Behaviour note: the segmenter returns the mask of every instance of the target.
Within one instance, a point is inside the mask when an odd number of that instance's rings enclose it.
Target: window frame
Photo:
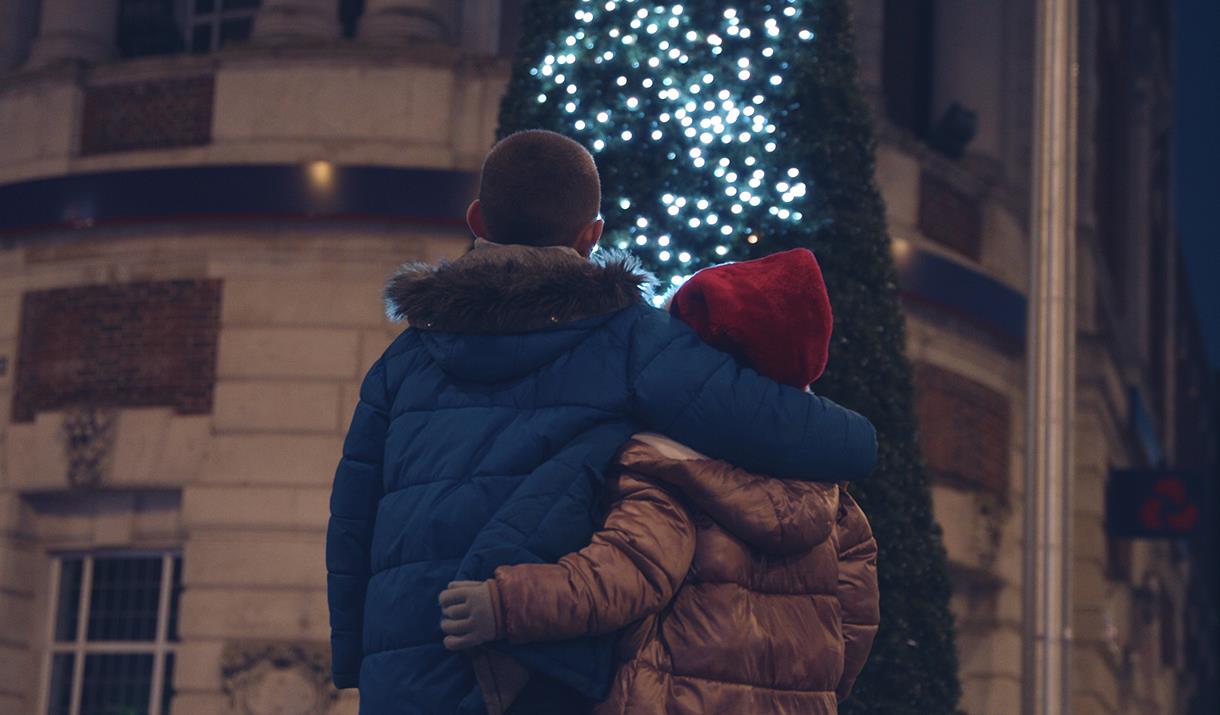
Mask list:
[[[51,701],[51,678],[55,655],[73,654],[73,662],[68,711],[69,715],[79,715],[83,693],[83,679],[86,656],[96,654],[152,654],[153,668],[150,689],[148,715],[160,715],[164,691],[167,686],[165,681],[167,656],[174,655],[176,668],[179,642],[168,638],[175,561],[182,558],[181,548],[156,549],[75,550],[50,553],[50,580],[47,603],[46,643],[39,688],[39,715],[46,715]],[[155,641],[88,641],[89,614],[95,559],[161,557],[161,577]],[[57,641],[55,635],[64,559],[82,559],[80,586],[77,608],[76,631],[71,641]]]
[[[262,8],[262,2],[252,7],[227,10],[223,10],[223,0],[213,0],[215,6],[211,12],[200,14],[195,13],[197,0],[182,0],[183,14],[183,23],[182,28],[185,54],[211,54],[220,50],[220,27],[226,20],[249,18],[252,23],[257,20],[257,15]],[[210,43],[207,52],[196,50],[193,44],[194,27],[206,24],[210,29]]]

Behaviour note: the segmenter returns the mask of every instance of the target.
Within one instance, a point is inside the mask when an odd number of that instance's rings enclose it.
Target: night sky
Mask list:
[[[1176,74],[1177,124],[1176,209],[1179,235],[1199,316],[1202,322],[1212,366],[1220,370],[1220,259],[1220,50],[1215,38],[1220,37],[1220,3],[1216,0],[1177,0],[1177,63]]]

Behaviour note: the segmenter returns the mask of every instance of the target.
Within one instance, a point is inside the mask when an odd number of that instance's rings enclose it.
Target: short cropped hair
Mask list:
[[[489,240],[499,243],[541,246],[568,245],[574,242],[579,231],[598,216],[600,203],[600,180],[593,157],[581,144],[561,134],[544,130],[526,130],[509,135],[494,145],[484,160],[480,181],[479,198]]]

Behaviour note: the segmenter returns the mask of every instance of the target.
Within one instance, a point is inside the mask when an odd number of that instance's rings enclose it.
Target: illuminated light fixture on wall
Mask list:
[[[912,251],[912,244],[908,239],[893,235],[891,243],[891,251],[894,262],[897,266],[901,266],[910,258]]]
[[[333,163],[323,160],[318,160],[309,163],[307,166],[307,173],[312,186],[321,189],[329,189],[333,185],[334,177],[334,167]]]

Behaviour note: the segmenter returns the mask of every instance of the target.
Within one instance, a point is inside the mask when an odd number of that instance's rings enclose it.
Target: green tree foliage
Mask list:
[[[859,89],[848,0],[778,0],[764,1],[535,0],[526,7],[522,42],[500,118],[500,136],[525,128],[548,128],[577,138],[595,154],[603,180],[603,209],[609,242],[630,248],[664,279],[677,286],[694,270],[720,261],[755,257],[798,246],[814,249],[823,268],[836,316],[830,366],[816,390],[867,415],[879,430],[880,458],[874,477],[851,487],[871,519],[878,543],[883,624],[869,663],[843,713],[879,715],[933,715],[955,713],[960,693],[945,552],[932,513],[929,489],[917,443],[910,366],[904,354],[904,327],[882,201],[873,179],[874,144],[868,108]]]

